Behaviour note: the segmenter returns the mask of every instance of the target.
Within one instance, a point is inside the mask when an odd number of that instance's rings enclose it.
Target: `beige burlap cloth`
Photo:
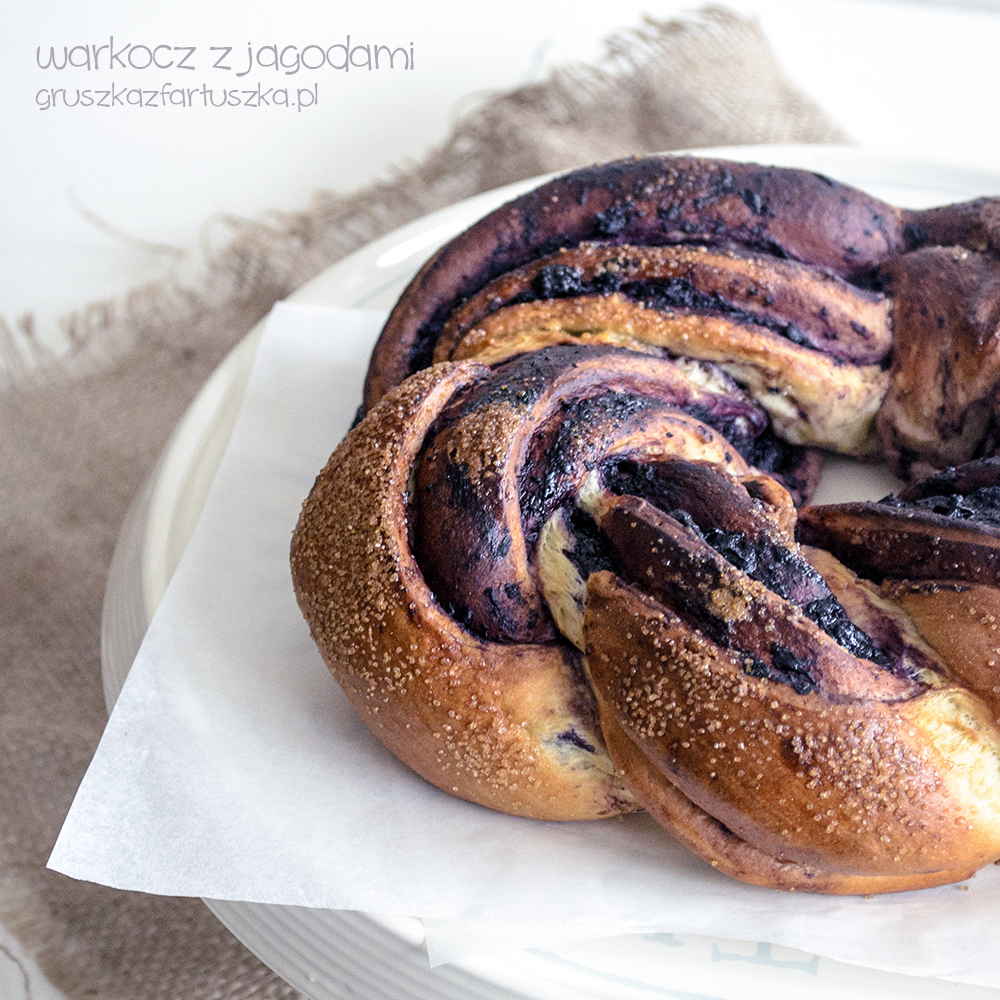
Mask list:
[[[725,144],[846,141],[846,136],[784,78],[757,25],[720,8],[707,8],[682,21],[648,22],[609,41],[600,66],[564,68],[544,81],[485,98],[457,122],[450,138],[418,164],[349,196],[320,191],[306,210],[238,225],[193,281],[170,280],[135,290],[118,300],[89,306],[66,321],[75,346],[67,358],[41,358],[26,332],[0,326],[0,346],[8,374],[0,388],[0,474],[2,478],[0,606],[0,916],[56,985],[73,998],[148,1000],[297,996],[242,947],[198,900],[153,897],[76,882],[44,869],[46,858],[106,721],[100,678],[99,626],[106,574],[120,523],[177,419],[222,356],[274,303],[350,251],[409,220],[464,197],[525,177],[636,152]]]

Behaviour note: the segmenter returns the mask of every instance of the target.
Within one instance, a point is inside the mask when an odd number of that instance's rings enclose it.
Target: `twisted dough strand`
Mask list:
[[[487,216],[432,257],[402,296],[376,347],[366,383],[366,416],[335,452],[304,506],[292,543],[292,574],[299,602],[326,662],[369,727],[402,760],[442,790],[500,810],[541,819],[599,818],[641,807],[719,870],[761,886],[834,893],[899,891],[956,881],[1000,856],[1000,540],[1000,460],[978,460],[875,504],[804,507],[819,475],[818,446],[864,457],[881,452],[900,472],[915,473],[992,449],[996,435],[999,210],[993,198],[918,213],[896,208],[816,174],[689,158],[649,158],[592,168],[556,179]]]
[[[757,314],[767,328],[782,327],[783,347],[772,341],[740,364],[739,333],[725,339],[725,363],[762,398],[778,387],[781,370],[798,393],[777,393],[771,411],[791,439],[850,454],[875,454],[873,418],[881,405],[878,426],[881,453],[899,475],[916,478],[996,449],[1000,378],[1000,199],[990,198],[924,210],[901,209],[821,175],[801,170],[683,157],[650,157],[583,169],[558,178],[492,212],[441,249],[414,278],[390,316],[373,353],[365,387],[365,408],[412,372],[451,353],[448,347],[472,302],[488,299],[488,313],[500,312],[512,274],[558,252],[570,252],[565,272],[586,285],[588,267],[573,259],[590,240],[608,250],[662,248],[681,270],[697,270],[678,262],[694,248],[752,261],[743,271],[759,270],[763,282],[730,289],[745,310],[762,284],[797,287],[799,300],[781,305],[772,289],[759,296]],[[887,339],[870,306],[891,308],[895,358],[888,374],[871,369],[886,360]],[[703,300],[694,312],[713,321],[707,340],[716,338],[719,317],[732,319],[732,308]],[[870,355],[853,351],[844,326],[864,342],[863,330],[874,333]],[[612,323],[603,336],[631,336],[632,317]],[[856,374],[822,372],[831,361],[859,365]],[[676,337],[655,341],[675,355],[688,355]],[[844,308],[844,324],[810,334],[828,323],[828,315]],[[565,298],[555,274],[543,299]],[[787,354],[770,367],[760,359],[769,351]],[[660,294],[669,283],[662,274],[648,279]],[[886,290],[865,307],[861,302],[874,288]],[[826,283],[819,302],[808,286]],[[802,339],[810,351],[789,352]],[[834,392],[834,402],[823,410],[821,402]],[[662,296],[646,305],[663,309]],[[711,360],[724,364],[717,350]]]

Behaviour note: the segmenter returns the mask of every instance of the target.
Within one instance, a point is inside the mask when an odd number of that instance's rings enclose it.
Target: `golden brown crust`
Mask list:
[[[493,364],[508,357],[557,343],[613,344],[644,352],[657,347],[673,355],[712,362],[737,380],[768,413],[776,432],[787,442],[823,447],[858,456],[873,456],[876,451],[873,423],[888,384],[888,375],[879,364],[851,365],[812,349],[796,344],[762,326],[736,321],[726,316],[678,310],[668,312],[652,309],[618,295],[561,299],[513,305],[482,319],[454,349],[453,357]]]
[[[745,404],[706,392],[667,360],[571,351],[497,375],[475,362],[447,363],[417,374],[383,400],[336,450],[305,503],[292,541],[292,579],[302,609],[325,661],[371,730],[410,767],[446,791],[504,811],[545,819],[595,818],[633,809],[631,794],[614,774],[602,743],[592,691],[585,682],[578,652],[551,637],[537,617],[524,635],[508,630],[494,639],[465,626],[443,608],[411,546],[411,531],[420,534],[423,549],[432,526],[442,529],[443,556],[452,558],[460,581],[496,593],[488,608],[507,598],[513,610],[536,600],[517,496],[520,464],[536,424],[543,441],[551,418],[577,403],[584,404],[582,430],[566,443],[581,464],[560,490],[578,493],[588,464],[618,454],[656,459],[679,453],[744,474],[777,504],[776,518],[788,528],[792,514],[787,494],[773,482],[762,484],[723,436],[677,408],[680,404],[741,414]],[[616,414],[623,390],[648,394],[631,416],[588,431],[587,405],[608,405]],[[469,504],[476,495],[499,527],[492,542],[472,533],[485,519]],[[469,410],[440,441],[429,433],[452,405]],[[496,548],[497,558],[482,578],[471,575],[484,550]],[[443,510],[424,509],[440,486]],[[424,566],[430,566],[437,554],[424,552]],[[553,444],[549,457],[563,453]]]
[[[881,448],[899,474],[911,479],[997,449],[1000,303],[1000,199],[990,198],[920,211],[898,209],[815,173],[685,157],[649,157],[588,168],[560,177],[496,210],[446,245],[416,276],[389,317],[372,358],[364,392],[367,407],[410,373],[432,362],[452,357],[459,342],[498,309],[579,294],[604,295],[624,290],[638,303],[649,293],[660,305],[762,324],[778,337],[840,363],[869,369],[886,359],[891,321],[894,346],[892,372],[865,372],[866,399],[858,400],[859,387],[842,388],[825,414],[776,401],[773,416],[795,439],[854,454],[873,450],[872,419],[885,397],[878,423]],[[773,370],[762,376],[753,362],[735,370],[759,394],[774,389]],[[583,336],[583,341],[638,343],[643,340],[610,328]],[[845,418],[857,407],[862,413],[851,426]],[[523,326],[515,341],[534,339]]]
[[[449,243],[418,274],[392,313],[372,358],[366,386],[367,416],[336,452],[305,503],[291,548],[296,594],[323,657],[368,726],[398,757],[441,789],[493,808],[542,819],[597,818],[644,806],[669,830],[721,871],[761,886],[833,893],[898,892],[962,879],[1000,855],[1000,514],[960,525],[1000,499],[1000,462],[949,472],[887,503],[795,510],[819,477],[815,445],[856,455],[876,454],[875,418],[889,457],[904,475],[997,447],[1000,418],[1000,200],[919,212],[901,211],[815,174],[688,158],[653,157],[574,172],[504,206]]]
[[[409,547],[415,512],[407,500],[411,489],[427,490],[413,470],[442,414],[467,412],[488,431],[473,433],[468,459],[448,444],[444,451],[464,467],[479,460],[482,482],[515,489],[517,462],[505,478],[495,462],[510,459],[506,437],[523,438],[526,417],[510,407],[523,396],[517,382],[473,362],[442,364],[411,378],[375,408],[336,451],[303,508],[292,546],[293,578],[300,603],[327,664],[370,729],[403,761],[445,791],[506,812],[542,819],[598,818],[645,805],[664,826],[721,871],[756,884],[803,891],[850,893],[901,891],[962,879],[1000,854],[1000,739],[993,711],[965,689],[986,683],[985,646],[948,649],[938,619],[919,604],[930,592],[884,587],[880,595],[823,552],[812,556],[854,618],[891,647],[900,673],[891,674],[848,652],[790,603],[721,558],[694,534],[637,497],[616,497],[589,480],[572,488],[648,594],[602,570],[589,575],[582,633],[588,668],[563,644],[483,641],[443,610]],[[598,454],[641,456],[661,470],[664,499],[694,512],[705,528],[738,531],[748,544],[792,548],[792,509],[785,491],[726,452],[725,441],[676,410],[669,436],[633,440],[629,424],[620,425],[628,445],[602,440]],[[528,408],[543,427],[599,369],[597,355],[589,354],[544,377]],[[995,623],[1000,591],[991,591],[963,610]],[[816,596],[815,585],[786,578],[800,601]],[[804,686],[780,675],[793,661],[802,665]],[[616,376],[635,385],[634,359]],[[473,454],[496,435],[496,456]],[[499,424],[483,399],[500,401]],[[756,671],[774,656],[774,677]],[[706,610],[707,633],[691,622]]]
[[[908,249],[901,210],[814,172],[682,156],[653,156],[619,161],[578,170],[551,181],[492,212],[435,254],[408,286],[389,319],[374,352],[365,387],[365,406],[369,409],[387,390],[430,361],[440,326],[456,304],[504,272],[551,252],[555,246],[572,246],[590,240],[653,245],[701,243],[740,247],[821,267],[850,280],[867,277],[878,264]],[[911,213],[910,227],[919,225],[921,215]]]
[[[907,614],[926,641],[946,661],[951,676],[959,683],[978,694],[987,705],[993,724],[1000,726],[1000,591],[996,587],[952,581],[923,581],[891,580],[882,584],[882,593]]]
[[[850,875],[780,859],[751,845],[691,801],[662,771],[651,765],[609,710],[605,709],[602,714],[605,737],[611,755],[622,773],[629,775],[629,782],[643,808],[678,841],[721,873],[747,883],[773,889],[837,895],[868,895],[916,890],[961,881],[972,876],[976,868],[957,868],[917,875]]]
[[[648,246],[584,244],[543,258],[500,276],[457,308],[444,325],[434,351],[434,361],[459,359],[458,347],[492,315],[517,303],[531,302],[538,307],[564,296],[616,294],[665,312],[711,310],[729,315],[734,321],[771,329],[776,335],[853,364],[875,364],[885,359],[892,346],[888,299],[885,295],[855,287],[826,270],[770,256],[696,246]]]
[[[303,612],[326,663],[369,728],[397,756],[438,788],[490,807],[545,820],[595,818],[632,809],[631,796],[613,774],[594,721],[592,695],[580,682],[572,657],[561,646],[501,645],[479,641],[442,612],[408,549],[406,495],[413,462],[428,427],[455,391],[482,376],[481,365],[457,364],[421,373],[385,400],[346,440],[320,475],[304,507],[291,547],[293,582]]]
[[[956,687],[933,690],[900,702],[830,700],[816,693],[801,694],[766,679],[746,675],[737,658],[687,626],[677,616],[605,573],[590,578],[585,628],[590,672],[598,694],[604,732],[618,730],[621,737],[610,744],[614,755],[628,740],[633,760],[615,760],[631,781],[636,753],[647,762],[640,770],[661,772],[689,800],[766,858],[840,876],[928,878],[923,885],[951,881],[957,869],[969,873],[1000,855],[1000,738],[977,700]]]

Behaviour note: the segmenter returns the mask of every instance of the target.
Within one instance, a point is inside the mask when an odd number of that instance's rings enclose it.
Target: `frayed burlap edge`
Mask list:
[[[784,77],[757,24],[722,7],[708,6],[687,19],[662,22],[647,18],[641,27],[607,40],[604,64],[554,70],[546,81],[489,96],[457,122],[449,139],[420,162],[349,196],[320,191],[305,212],[275,214],[253,221],[218,216],[207,226],[204,242],[220,249],[203,249],[200,278],[186,283],[171,277],[136,289],[121,297],[93,304],[67,317],[62,325],[71,345],[72,367],[106,364],[141,341],[197,322],[206,311],[214,315],[233,306],[263,315],[272,305],[341,257],[408,221],[469,196],[528,177],[637,153],[696,147],[766,143],[843,143],[850,139]],[[34,338],[30,315],[14,327],[5,323],[0,338],[0,360],[19,373],[65,365],[65,359],[46,359]],[[197,256],[188,255],[186,270],[199,267]]]
[[[3,691],[0,713],[0,915],[55,984],[71,997],[131,1000],[292,997],[296,994],[241,947],[198,900],[151,897],[68,880],[43,866],[106,720],[100,680],[99,630],[104,583],[119,525],[177,419],[214,366],[272,305],[350,251],[414,218],[467,196],[533,175],[634,153],[720,144],[845,142],[846,136],[784,78],[756,24],[719,7],[709,7],[683,20],[646,23],[609,41],[603,65],[559,70],[543,82],[485,97],[457,121],[449,139],[424,159],[350,196],[321,192],[304,212],[273,214],[255,221],[215,220],[206,239],[218,247],[187,263],[197,278],[171,277],[79,311],[65,322],[72,347],[67,356],[50,357],[35,343],[29,321],[0,329],[0,352],[6,372],[0,409],[0,474],[7,503],[0,518]]]

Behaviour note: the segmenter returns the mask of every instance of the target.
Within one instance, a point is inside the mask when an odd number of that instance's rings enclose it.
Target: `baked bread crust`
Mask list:
[[[890,307],[895,348],[890,372],[864,371],[864,387],[843,388],[827,411],[795,415],[800,400],[793,396],[779,415],[796,440],[851,454],[882,454],[903,478],[920,478],[945,465],[962,463],[996,450],[1000,376],[1000,199],[988,198],[923,210],[902,209],[809,171],[687,157],[662,156],[619,161],[572,172],[551,181],[495,210],[443,247],[413,279],[389,317],[372,356],[363,397],[366,409],[412,372],[448,356],[457,330],[485,299],[491,312],[510,299],[509,287],[519,273],[551,266],[553,253],[569,254],[564,267],[587,279],[586,253],[643,252],[672,256],[679,276],[718,291],[723,283],[683,258],[708,249],[714,257],[732,255],[735,265],[726,268],[733,297],[748,309],[765,284],[773,286],[757,302],[791,312],[794,330],[783,332],[786,342],[807,345],[827,363],[877,366],[887,358],[875,311]],[[750,364],[738,372],[762,394],[774,388],[775,369],[760,377]],[[824,303],[813,309],[810,298],[825,276]],[[829,374],[820,374],[818,397],[828,395]],[[871,334],[871,356],[855,350]],[[826,324],[839,308],[847,324]],[[718,312],[704,302],[693,312],[702,315]],[[803,387],[812,375],[809,367],[801,369]],[[672,337],[666,348],[684,354]],[[860,415],[850,424],[846,416],[860,407]],[[746,281],[756,270],[760,284]]]
[[[813,173],[689,158],[648,158],[576,171],[500,208],[443,248],[412,281],[383,330],[366,380],[364,417],[335,452],[303,507],[290,552],[296,595],[325,661],[372,732],[406,764],[444,791],[496,809],[538,819],[592,819],[644,808],[685,844],[727,875],[774,888],[835,893],[903,891],[960,880],[1000,856],[1000,650],[1000,461],[975,462],[880,503],[804,508],[820,472],[817,446],[865,457],[883,450],[907,474],[992,447],[1000,210],[993,199],[919,212],[898,209]],[[941,315],[950,333],[933,340]],[[957,389],[950,374],[969,370]]]
[[[601,708],[602,729],[616,763],[647,810],[711,862],[755,884],[836,893],[900,891],[956,881],[995,859],[1000,848],[996,832],[1000,802],[1000,735],[982,702],[963,688],[948,684],[895,702],[873,699],[837,701],[814,691],[806,694],[745,674],[738,657],[686,626],[677,616],[607,574],[590,578],[586,626],[589,666]],[[677,791],[708,818],[703,821],[695,811],[675,820]]]
[[[407,495],[413,463],[428,429],[454,392],[484,377],[483,366],[467,363],[422,372],[384,400],[335,452],[303,508],[291,549],[292,578],[305,619],[329,668],[370,730],[409,767],[447,792],[502,811],[543,819],[591,819],[635,809],[631,795],[615,774],[598,729],[592,692],[583,681],[577,656],[563,645],[501,644],[479,640],[446,614],[428,587],[408,545]]]
[[[631,159],[578,170],[551,181],[492,212],[442,248],[414,278],[391,315],[374,351],[364,393],[367,409],[394,385],[430,362],[440,327],[459,303],[499,275],[546,254],[590,240],[639,245],[698,244],[733,245],[825,268],[845,278],[865,277],[882,262],[914,246],[917,238],[932,238],[920,226],[924,214],[909,213],[813,172],[701,158],[668,156]],[[983,224],[979,215],[956,223],[948,212],[935,221],[935,231],[951,224],[956,237],[971,229],[981,241]]]

